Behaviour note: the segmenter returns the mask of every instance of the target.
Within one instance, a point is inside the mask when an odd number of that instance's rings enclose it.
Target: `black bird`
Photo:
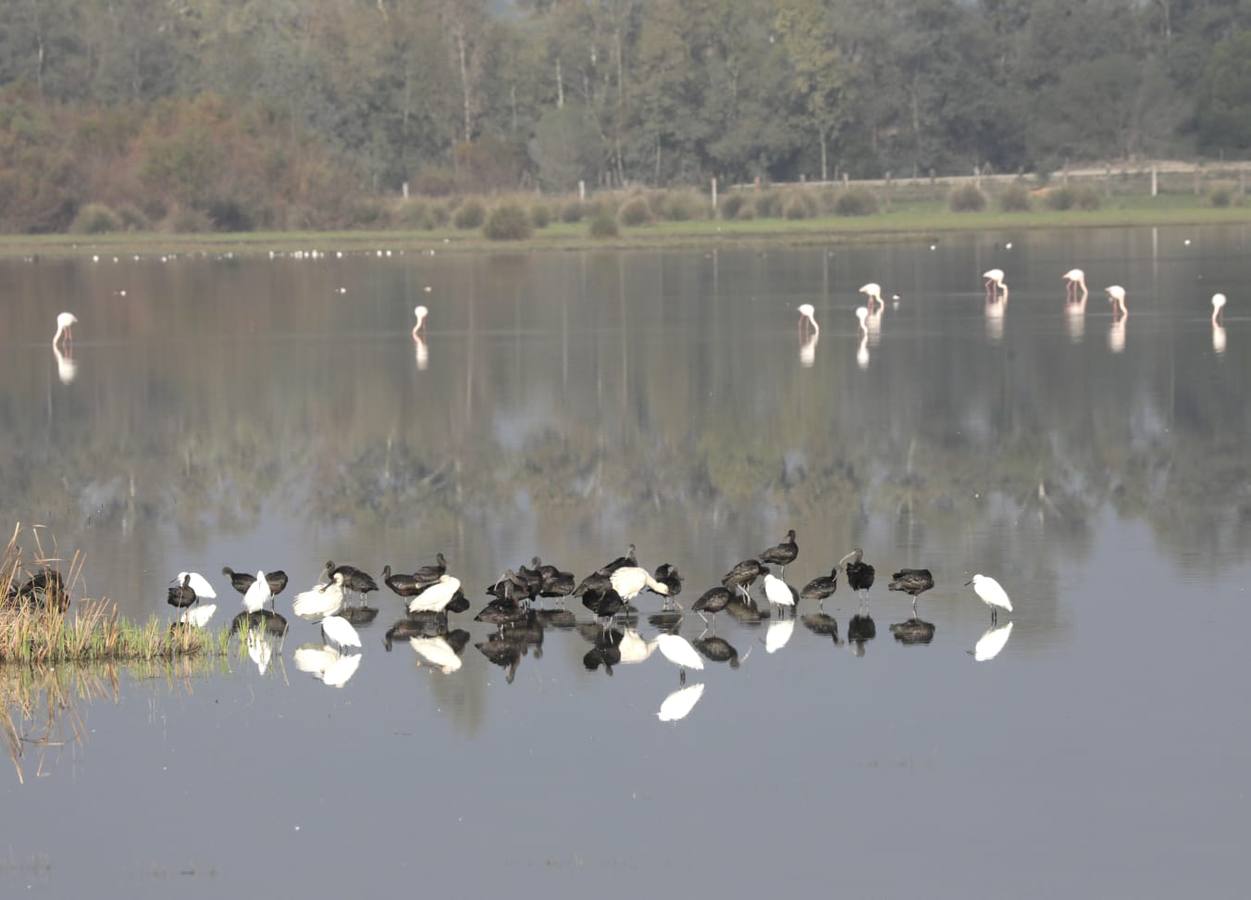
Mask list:
[[[840,644],[838,636],[838,628],[837,621],[832,617],[823,613],[802,616],[801,620],[805,627],[814,634],[831,638],[836,646]]]
[[[168,590],[167,603],[177,608],[184,609],[198,602],[198,598],[195,592],[190,586],[190,572],[184,578],[181,585],[171,585]]]
[[[753,558],[742,561],[735,565],[731,571],[724,576],[721,583],[724,587],[732,589],[736,588],[742,592],[745,598],[751,599],[749,588],[758,578],[763,577],[768,571],[759,560]]]
[[[692,609],[706,622],[710,621],[704,613],[714,616],[728,606],[733,597],[732,592],[725,587],[714,587],[707,591],[693,604]]]
[[[570,572],[556,570],[552,575],[545,574],[540,596],[547,598],[563,598],[569,596],[575,589],[575,576]],[[553,568],[544,566],[544,569]]]
[[[935,627],[932,623],[926,622],[914,616],[904,622],[891,624],[890,631],[898,642],[909,645],[918,644],[929,644],[934,637]]]
[[[227,566],[222,569],[222,574],[228,577],[233,588],[240,594],[245,594],[255,581],[255,576],[247,573],[237,572]],[[271,595],[277,595],[284,590],[288,582],[288,577],[284,570],[276,570],[271,572],[267,571],[265,576]]]
[[[628,550],[626,555],[615,559],[597,571],[600,574],[608,575],[620,568],[637,565],[636,546],[632,543],[628,545]]]
[[[902,569],[892,575],[892,580],[888,586],[888,590],[905,592],[912,596],[913,608],[913,619],[916,620],[916,603],[918,596],[934,586],[934,580],[929,569]]]
[[[458,590],[448,604],[444,609],[445,613],[449,612],[458,614],[466,611],[469,607],[469,602],[462,590]]]
[[[475,616],[475,620],[489,624],[500,626],[512,623],[519,620],[524,616],[524,612],[519,605],[510,599],[497,599],[493,600]]]
[[[673,598],[681,592],[683,581],[681,576],[676,567],[668,563],[664,563],[657,567],[653,576],[656,581],[665,585],[668,590],[665,599],[666,606],[671,602]]]
[[[873,585],[875,574],[874,567],[862,561],[863,552],[860,548],[856,548],[840,561],[847,577],[848,585],[857,592],[869,590]]]
[[[628,608],[628,604],[623,600],[618,592],[610,587],[607,590],[593,594],[589,592],[583,596],[583,605],[600,619],[611,619],[623,610]]]
[[[334,580],[335,575],[343,574],[343,587],[360,595],[361,601],[365,602],[365,595],[378,589],[378,585],[373,578],[362,570],[350,565],[335,566],[334,561],[327,561],[325,569],[328,580]]]
[[[543,586],[543,577],[538,568],[528,568],[522,564],[513,575],[514,579],[528,600],[532,603],[539,595]],[[538,564],[538,558],[533,561]]]
[[[401,597],[411,597],[421,593],[423,587],[414,576],[399,573],[393,574],[389,563],[382,572],[383,581],[394,593]]]
[[[737,649],[723,639],[714,635],[694,640],[690,642],[701,655],[713,662],[728,662],[731,668],[737,669],[740,664],[740,658]]]
[[[446,573],[446,561],[443,553],[439,551],[436,555],[436,565],[419,567],[411,576],[420,588],[428,587],[438,582],[441,577]]]
[[[794,561],[798,553],[798,547],[795,539],[796,533],[794,529],[790,529],[787,533],[786,540],[764,551],[759,558],[760,563],[780,566],[783,574],[786,565]]]
[[[63,611],[68,609],[70,602],[62,577],[58,571],[48,567],[44,567],[15,589],[10,585],[7,601],[15,601],[18,606],[30,605]]]
[[[828,576],[821,576],[814,579],[805,586],[800,593],[801,600],[817,600],[823,610],[823,600],[836,593],[838,569],[837,565]]]
[[[612,589],[610,576],[598,570],[585,578],[573,591],[573,596],[579,597],[589,593],[599,594]]]

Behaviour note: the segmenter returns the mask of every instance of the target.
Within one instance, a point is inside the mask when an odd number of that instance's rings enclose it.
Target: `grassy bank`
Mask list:
[[[179,627],[172,629],[154,616],[142,623],[130,622],[119,615],[115,604],[105,599],[74,598],[82,566],[82,558],[75,554],[67,561],[45,551],[39,528],[23,528],[19,523],[0,557],[0,665],[14,663],[31,667],[77,662],[168,660],[173,658],[226,654],[229,641],[228,633]],[[27,586],[47,572],[57,572],[53,589],[34,592]],[[30,559],[24,555],[20,540],[32,543],[35,549]]]
[[[611,211],[617,235],[592,238],[586,216],[574,221],[552,220],[522,240],[496,241],[487,239],[480,228],[458,228],[452,225],[420,229],[386,228],[325,232],[304,231],[177,234],[118,232],[96,235],[12,235],[0,237],[0,255],[23,257],[158,255],[195,253],[252,255],[316,249],[326,252],[362,253],[383,250],[414,252],[577,250],[601,248],[635,249],[709,246],[720,244],[781,242],[803,244],[890,239],[911,235],[926,236],[955,232],[1072,228],[1230,224],[1251,222],[1251,205],[1214,206],[1206,195],[1170,194],[1153,198],[1145,195],[1123,195],[1107,198],[1098,209],[1051,209],[1038,204],[1027,210],[1009,212],[992,207],[979,211],[953,212],[942,199],[903,199],[868,215],[817,214],[800,218],[773,216],[666,219],[655,216],[640,224],[629,224],[621,218],[624,202]]]

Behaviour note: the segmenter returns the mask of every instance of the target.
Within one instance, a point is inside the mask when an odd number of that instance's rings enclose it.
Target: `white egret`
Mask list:
[[[72,326],[78,322],[77,318],[74,314],[67,312],[61,312],[56,318],[57,328],[52,341],[53,346],[56,346],[64,339],[67,345],[72,344]]]
[[[344,604],[343,573],[336,572],[331,582],[298,594],[293,601],[292,610],[295,615],[310,621],[318,621],[328,616],[337,614]]]
[[[264,608],[265,604],[274,598],[264,571],[258,570],[255,580],[247,589],[242,598],[242,605],[247,612],[257,612]]]
[[[976,594],[991,610],[993,625],[997,620],[997,613],[1000,608],[1012,613],[1013,607],[1007,593],[994,578],[976,573],[966,585],[972,585]]]
[[[341,649],[347,647],[361,648],[361,641],[358,633],[348,620],[338,615],[324,617],[320,623],[324,639],[333,642]]]
[[[1014,623],[1009,622],[1003,626],[993,626],[987,630],[977,642],[974,649],[973,654],[975,661],[988,661],[996,657],[1008,642]]]
[[[659,720],[663,722],[674,722],[682,720],[689,714],[702,697],[705,687],[702,682],[684,687],[668,695],[662,703],[657,715]]]
[[[795,608],[795,598],[789,585],[780,578],[769,573],[764,576],[764,590],[768,602],[773,605],[784,607]]]
[[[612,587],[625,602],[633,599],[646,588],[662,596],[669,596],[670,592],[668,587],[657,580],[643,568],[636,566],[623,566],[612,572],[610,576],[610,582]]]
[[[685,638],[675,634],[661,633],[655,640],[656,645],[664,657],[680,668],[680,683],[685,684],[685,669],[703,670],[704,663],[702,658],[691,644]]]
[[[1084,303],[1088,297],[1088,291],[1084,271],[1078,268],[1073,268],[1062,276],[1065,282],[1066,300],[1071,303]]]
[[[216,599],[217,595],[209,582],[201,574],[194,572],[179,572],[175,580],[180,584],[185,582],[195,593],[197,600],[210,599]]]
[[[410,600],[408,604],[409,613],[422,612],[429,612],[438,613],[444,611],[461,588],[461,580],[447,574],[442,574],[438,581]]]

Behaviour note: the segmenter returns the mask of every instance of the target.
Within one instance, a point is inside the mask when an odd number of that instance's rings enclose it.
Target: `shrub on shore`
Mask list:
[[[120,217],[107,205],[100,203],[89,203],[82,207],[75,216],[68,231],[75,234],[103,234],[120,230],[122,225]]]
[[[600,208],[590,220],[588,231],[590,237],[597,239],[616,238],[619,234],[619,229],[616,217],[608,209]]]
[[[530,218],[522,207],[514,203],[505,203],[494,209],[488,218],[483,230],[487,239],[495,241],[528,239],[532,233],[532,224]]]
[[[876,194],[865,188],[853,187],[840,191],[835,199],[833,208],[835,213],[840,216],[863,216],[875,214],[880,210]]]
[[[1003,212],[1028,212],[1032,207],[1029,191],[1021,184],[1012,184],[1001,193],[998,198],[998,205]]]
[[[482,203],[475,199],[468,199],[461,203],[452,216],[452,223],[457,229],[466,230],[482,227],[486,216],[486,210]]]
[[[976,185],[966,184],[954,189],[951,193],[949,199],[949,208],[954,212],[978,212],[984,210],[987,204],[986,195]]]

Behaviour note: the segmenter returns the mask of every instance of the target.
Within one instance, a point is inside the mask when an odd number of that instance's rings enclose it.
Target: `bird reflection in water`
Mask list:
[[[358,653],[344,654],[328,644],[319,645],[309,644],[301,647],[295,651],[294,660],[297,669],[312,675],[329,687],[342,688],[355,674],[361,663],[362,655]]]
[[[856,359],[858,367],[862,370],[866,370],[870,362],[869,339],[869,331],[867,323],[869,316],[868,307],[858,307],[855,311],[859,324],[860,341],[857,348]]]
[[[783,616],[771,621],[767,627],[764,641],[767,654],[773,654],[784,648],[791,638],[795,627],[795,620],[793,616]]]
[[[836,618],[822,612],[802,616],[801,621],[809,631],[819,636],[831,638],[835,646],[841,646]]]
[[[984,307],[986,333],[987,339],[993,343],[998,343],[1002,340],[1004,333],[1006,306],[1006,300],[988,299]]]
[[[685,718],[693,709],[702,697],[706,686],[702,682],[680,688],[667,696],[661,705],[657,715],[661,722],[676,722]]]
[[[530,653],[532,647],[536,660],[542,657],[543,627],[537,616],[533,612],[529,612],[510,625],[502,626],[497,633],[490,635],[486,641],[476,643],[475,647],[493,664],[505,670],[505,679],[510,685],[514,680],[522,658]]]
[[[416,369],[423,372],[428,369],[429,360],[428,355],[428,347],[424,336],[415,333],[414,338]]]
[[[425,664],[436,669],[445,675],[458,671],[463,665],[462,653],[470,638],[469,633],[461,628],[449,632],[445,630],[440,634],[428,636],[415,636],[409,638],[410,645],[418,657],[418,666]]]
[[[847,640],[855,656],[863,658],[865,650],[865,644],[876,637],[876,629],[875,622],[868,613],[867,609],[863,609],[860,613],[852,616],[848,623],[847,632]]]
[[[1013,623],[1009,622],[1002,626],[993,626],[986,631],[977,642],[973,651],[971,652],[975,660],[979,662],[992,660],[1003,650],[1007,643],[1013,628]]]
[[[72,345],[68,345],[64,353],[58,344],[53,344],[52,348],[56,364],[58,380],[64,385],[69,385],[74,381],[77,375],[78,367],[74,359]]]
[[[728,663],[730,668],[737,669],[745,656],[741,660],[737,649],[723,638],[711,634],[711,636],[702,636],[691,643],[704,658],[717,663]]]
[[[1084,300],[1067,304],[1065,309],[1066,319],[1066,328],[1070,342],[1074,344],[1080,343],[1084,339],[1086,301]]]
[[[889,625],[890,631],[895,638],[897,642],[907,645],[928,644],[932,641],[935,633],[935,627],[932,623],[926,622],[914,616],[906,621]]]

